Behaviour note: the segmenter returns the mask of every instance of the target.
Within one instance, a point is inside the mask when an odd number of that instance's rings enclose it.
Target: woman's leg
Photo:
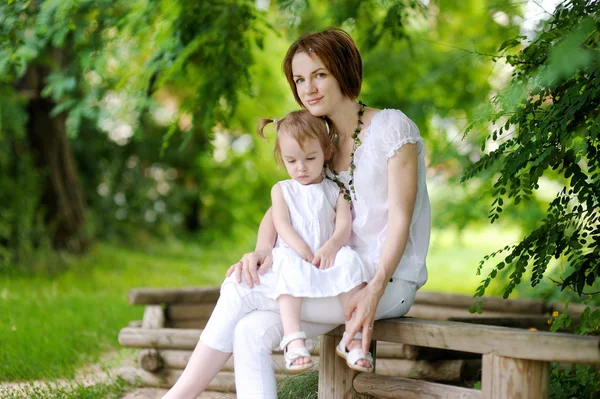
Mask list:
[[[280,295],[277,300],[280,310],[280,315],[285,337],[293,333],[301,331],[300,320],[300,315],[302,304],[302,298],[294,297],[290,295]],[[295,339],[287,345],[288,349],[300,349],[306,347],[304,339]],[[295,360],[292,364],[295,365],[301,365],[310,363],[311,359],[307,357],[302,357]]]
[[[176,383],[162,399],[195,399],[203,392],[214,377],[222,368],[231,355],[231,353],[222,352],[209,347],[201,341],[199,341],[191,357],[182,374]]]
[[[208,322],[202,333],[199,341],[184,371],[176,383],[163,399],[195,399],[209,384],[230,357],[233,350],[233,339],[235,327],[239,320],[249,313],[257,309],[266,310],[277,310],[277,302],[257,292],[253,291],[244,284],[227,283],[222,286],[220,296]]]
[[[277,392],[275,373],[272,358],[272,352],[279,344],[283,337],[283,328],[279,313],[268,311],[255,311],[242,318],[236,325],[234,335],[234,364],[237,399],[277,399]],[[338,324],[311,323],[301,321],[300,328],[310,337],[317,337],[335,328]]]

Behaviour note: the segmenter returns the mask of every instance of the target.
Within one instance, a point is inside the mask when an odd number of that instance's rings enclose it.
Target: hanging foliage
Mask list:
[[[567,266],[561,283],[561,290],[569,287],[581,295],[585,286],[592,286],[597,279],[600,268],[600,158],[598,154],[600,147],[600,53],[598,46],[600,39],[600,3],[593,1],[571,1],[559,5],[539,35],[530,43],[523,45],[525,37],[520,36],[503,44],[500,51],[523,46],[518,53],[499,57],[514,68],[512,79],[507,91],[493,98],[487,119],[499,127],[483,142],[482,149],[492,144],[497,147],[467,169],[463,177],[463,182],[485,171],[496,171],[492,207],[489,213],[490,222],[494,223],[511,200],[515,205],[529,201],[534,191],[538,189],[540,177],[550,175],[563,186],[548,207],[545,217],[519,243],[507,246],[485,257],[478,267],[479,274],[485,261],[504,255],[477,290],[475,296],[481,297],[492,280],[505,268],[510,269],[509,280],[503,295],[507,298],[530,268],[532,286],[536,286],[544,276],[552,258],[561,259]],[[481,312],[481,302],[477,302],[473,309]]]

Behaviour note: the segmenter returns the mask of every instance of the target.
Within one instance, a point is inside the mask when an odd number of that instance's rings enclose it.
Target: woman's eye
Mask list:
[[[324,73],[319,73],[316,75],[318,78],[322,78],[326,76],[326,74]]]
[[[300,78],[296,80],[295,83],[298,84],[303,82],[305,80],[302,78]]]

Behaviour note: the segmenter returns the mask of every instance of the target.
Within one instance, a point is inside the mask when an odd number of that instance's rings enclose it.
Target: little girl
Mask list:
[[[350,238],[352,221],[351,209],[336,183],[325,178],[324,167],[333,157],[334,147],[329,137],[325,121],[315,117],[305,110],[290,113],[280,120],[262,119],[257,132],[264,139],[263,129],[270,121],[276,124],[275,156],[285,167],[291,179],[279,182],[273,186],[271,193],[273,218],[278,237],[273,253],[273,271],[276,275],[274,281],[265,292],[266,297],[277,299],[285,335],[280,345],[284,352],[287,369],[292,372],[301,372],[313,366],[312,361],[305,345],[306,334],[300,330],[300,316],[303,297],[331,297],[338,296],[343,303],[347,294],[364,282],[368,282],[372,276],[355,251],[345,245]]]
[[[287,370],[294,373],[303,371],[313,366],[312,359],[305,345],[306,335],[301,329],[300,318],[303,298],[339,297],[343,307],[348,296],[363,283],[370,280],[374,272],[367,268],[357,253],[345,245],[350,238],[352,218],[350,205],[340,192],[338,185],[324,177],[324,165],[333,158],[334,147],[329,138],[325,121],[312,115],[306,109],[290,113],[280,120],[262,119],[256,131],[264,139],[263,130],[268,123],[274,122],[277,130],[274,152],[277,160],[283,163],[291,179],[279,182],[272,188],[272,209],[274,224],[278,234],[273,253],[273,266],[261,279],[261,283],[253,288],[250,295],[254,296],[241,310],[229,304],[230,300],[224,292],[231,292],[238,283],[233,275],[225,279],[221,289],[221,296],[201,336],[201,341],[210,347],[225,352],[231,352],[217,332],[229,331],[241,317],[258,308],[265,310],[279,310],[285,335],[279,345],[284,352]],[[352,353],[342,343],[339,352],[341,356],[349,359],[348,366],[363,371],[372,371],[372,367],[367,369],[357,365]]]

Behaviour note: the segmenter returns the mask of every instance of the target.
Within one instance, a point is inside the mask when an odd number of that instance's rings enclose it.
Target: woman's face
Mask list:
[[[323,116],[330,115],[335,108],[344,98],[337,81],[326,68],[320,58],[315,55],[311,56],[304,52],[300,52],[295,55],[292,60],[292,71],[297,93],[303,104],[312,115],[317,116]]]

